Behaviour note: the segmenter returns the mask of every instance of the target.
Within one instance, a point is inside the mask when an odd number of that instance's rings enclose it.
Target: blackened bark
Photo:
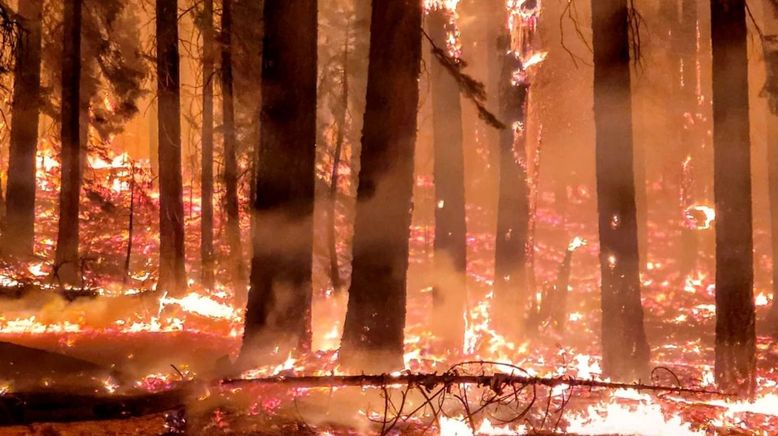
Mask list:
[[[636,213],[633,152],[630,60],[627,0],[602,1],[592,0],[594,67],[594,102],[596,137],[596,164],[600,245],[603,366],[604,374],[617,379],[633,379],[648,375],[649,353],[643,322]]]
[[[406,310],[406,278],[408,263],[408,245],[411,209],[418,102],[419,98],[418,79],[420,73],[422,9],[421,2],[414,0],[373,0],[366,112],[365,112],[355,229],[353,270],[340,356],[342,363],[351,368],[384,370],[401,368],[403,364],[403,334]]]
[[[34,237],[36,173],[36,155],[39,123],[41,78],[42,0],[26,0],[19,3],[19,15],[23,20],[24,32],[17,49],[14,76],[14,98],[12,104],[12,114],[11,137],[6,198],[6,218],[3,236],[3,249],[7,254],[20,255],[32,255],[34,248]]]
[[[214,183],[213,168],[214,158],[213,141],[214,119],[213,94],[214,58],[214,37],[213,0],[204,0],[204,6],[202,26],[203,48],[202,66],[203,70],[203,101],[201,173],[201,199],[202,207],[201,230],[201,256],[203,285],[210,290],[214,285],[213,222],[213,199]]]
[[[222,18],[221,82],[223,103],[224,159],[225,164],[224,173],[225,192],[226,232],[229,249],[229,271],[234,283],[240,283],[243,277],[242,254],[238,192],[238,180],[239,176],[237,142],[235,123],[235,109],[233,89],[232,42],[232,20],[233,0],[224,0]]]
[[[513,84],[513,74],[521,68],[521,63],[510,50],[510,36],[506,27],[496,48],[502,55],[502,68],[499,93],[500,119],[510,127],[502,130],[499,135],[499,188],[495,254],[494,307],[497,326],[509,334],[516,334],[521,327],[526,316],[530,300],[527,283],[527,247],[529,223],[529,189],[526,156],[526,116],[529,86],[525,83]]]
[[[81,185],[81,144],[80,123],[81,107],[80,100],[82,0],[66,0],[64,7],[64,40],[62,64],[61,131],[61,172],[60,211],[58,229],[58,236],[55,259],[56,271],[59,278],[64,284],[73,286],[79,284],[80,270],[78,250],[79,246],[79,201]]]
[[[722,389],[731,390],[743,396],[753,396],[755,389],[755,310],[753,296],[753,253],[750,151],[746,9],[745,0],[713,0],[711,4],[713,63],[714,163],[714,189],[717,214],[716,233],[716,361],[715,370],[717,382]]]
[[[772,274],[773,300],[768,317],[768,331],[774,336],[778,336],[778,182],[778,6],[771,0],[764,0],[764,10],[765,18],[764,29],[765,35],[763,40],[766,69],[766,83],[762,91],[762,96],[767,98],[768,102],[767,145],[768,173],[772,257],[773,261]]]
[[[178,293],[182,292],[186,287],[186,278],[184,260],[184,217],[182,175],[180,108],[180,81],[178,39],[178,16],[176,0],[156,0],[158,114],[159,172],[160,200],[160,260],[158,289]]]
[[[453,345],[461,346],[464,334],[464,320],[466,281],[466,234],[463,135],[461,101],[457,82],[441,64],[433,61],[431,65],[431,78],[434,142],[434,172],[436,203],[434,256],[435,282],[433,290],[436,336],[447,340]],[[430,37],[438,47],[445,49],[450,18],[449,13],[443,9],[435,9],[427,15],[427,26]]]
[[[253,238],[253,253],[245,332],[242,353],[244,358],[250,358],[249,353],[262,345],[271,348],[275,345],[309,347],[311,336],[310,327],[313,223],[316,128],[317,36],[317,2],[313,0],[266,0],[264,9],[265,25],[262,78],[262,106],[260,143],[254,211],[256,222]]]

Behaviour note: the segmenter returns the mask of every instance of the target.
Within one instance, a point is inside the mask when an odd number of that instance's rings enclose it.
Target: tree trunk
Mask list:
[[[774,336],[778,336],[778,6],[771,0],[764,0],[764,14],[765,18],[764,31],[765,35],[763,40],[766,69],[766,82],[761,94],[768,99],[767,146],[768,174],[772,257],[773,261],[772,274],[773,300],[768,317],[768,332]]]
[[[464,334],[464,318],[466,287],[466,236],[463,133],[460,94],[457,82],[439,62],[434,61],[430,64],[434,139],[434,172],[436,200],[434,258],[435,280],[433,290],[436,336],[445,339],[452,345],[461,347]],[[435,45],[443,50],[447,44],[447,34],[451,16],[445,9],[436,9],[427,14],[429,34]]]
[[[499,189],[495,254],[494,304],[496,321],[499,327],[512,336],[520,330],[526,315],[529,302],[529,295],[527,283],[527,247],[529,223],[529,191],[526,155],[526,117],[529,87],[527,83],[513,84],[513,74],[521,68],[521,64],[511,49],[511,36],[507,28],[507,18],[505,18],[501,35],[495,49],[502,55],[502,65],[499,94],[500,118],[508,127],[499,133]]]
[[[233,93],[232,40],[232,20],[233,0],[224,0],[222,18],[222,57],[221,74],[223,102],[224,157],[225,165],[224,173],[226,214],[226,231],[229,248],[229,271],[234,283],[241,283],[243,278],[241,237],[238,192],[238,182],[239,174],[237,144],[235,121],[235,109]]]
[[[256,223],[253,239],[251,279],[242,356],[250,359],[248,353],[260,346],[271,348],[276,346],[309,348],[311,338],[310,328],[313,230],[315,148],[316,141],[317,23],[317,2],[313,0],[266,0],[264,9],[265,25],[262,78],[262,106],[260,143],[254,211]]]
[[[401,368],[403,364],[403,333],[406,309],[406,278],[408,263],[408,245],[411,214],[418,97],[418,78],[420,73],[422,4],[415,0],[373,0],[367,94],[355,228],[353,272],[340,355],[343,365],[357,369],[375,369],[384,370]]]
[[[175,293],[181,293],[187,287],[184,260],[184,217],[182,175],[180,108],[180,80],[178,42],[178,13],[176,0],[156,0],[158,113],[160,210],[160,260],[158,289]]]
[[[712,0],[711,8],[713,63],[714,181],[715,202],[717,211],[716,238],[716,379],[722,389],[731,390],[743,396],[752,396],[755,391],[755,309],[753,297],[753,253],[750,151],[746,7],[744,0]]]
[[[636,213],[633,150],[629,36],[628,27],[628,0],[617,0],[606,2],[592,0],[594,67],[594,101],[596,136],[596,164],[600,245],[603,367],[605,375],[620,379],[632,379],[648,376],[649,352],[643,322]]]
[[[14,74],[14,98],[12,104],[12,114],[11,137],[6,198],[6,219],[3,240],[4,251],[9,254],[27,256],[33,255],[34,246],[34,233],[36,174],[36,155],[40,106],[41,102],[40,98],[42,22],[42,0],[26,0],[19,3],[19,16],[23,18],[24,33],[19,43]]]
[[[203,74],[203,101],[201,175],[201,199],[202,207],[201,230],[201,256],[203,285],[210,290],[214,285],[213,222],[213,193],[214,189],[213,172],[214,155],[213,144],[214,114],[213,100],[214,52],[214,22],[213,15],[214,11],[213,0],[204,0],[204,7],[202,27],[203,47],[203,58],[202,62]]]
[[[81,160],[80,107],[81,38],[82,6],[81,0],[66,0],[64,7],[64,41],[62,63],[61,133],[61,171],[60,212],[58,228],[58,236],[55,259],[56,272],[62,283],[72,286],[79,284],[80,270],[78,250],[79,246],[79,201],[81,185]]]

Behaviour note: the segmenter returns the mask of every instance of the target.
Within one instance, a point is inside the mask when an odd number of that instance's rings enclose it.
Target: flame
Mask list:
[[[687,222],[692,228],[696,228],[698,230],[706,230],[711,228],[716,218],[716,212],[714,208],[704,205],[692,205],[685,210],[685,217]]]

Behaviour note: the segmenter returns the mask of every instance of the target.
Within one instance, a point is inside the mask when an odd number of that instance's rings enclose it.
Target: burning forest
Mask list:
[[[770,0],[0,0],[0,342],[0,435],[128,434],[340,434],[415,435],[609,434],[647,435],[770,434],[778,433],[778,190],[778,4]]]

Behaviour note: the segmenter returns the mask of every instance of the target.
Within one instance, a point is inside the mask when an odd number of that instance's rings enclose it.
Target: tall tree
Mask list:
[[[494,292],[496,322],[507,332],[516,333],[525,317],[529,300],[527,280],[527,248],[529,221],[529,189],[526,156],[526,140],[525,129],[529,85],[525,80],[514,84],[514,73],[522,69],[522,64],[513,51],[511,45],[511,34],[508,28],[507,10],[502,5],[503,15],[500,35],[494,49],[500,54],[502,61],[499,85],[499,112],[502,122],[511,127],[501,130],[499,136],[499,188],[495,256],[495,269]]]
[[[420,74],[422,6],[418,0],[373,0],[366,108],[364,122],[353,253],[353,270],[340,356],[346,367],[388,369],[402,367],[403,341],[406,307],[406,278],[408,263],[408,248],[418,104],[419,99],[418,78]]]
[[[431,86],[433,113],[435,193],[436,197],[434,257],[436,283],[433,289],[433,300],[435,307],[435,323],[438,334],[454,344],[461,345],[464,334],[464,318],[466,283],[466,236],[463,133],[461,101],[457,82],[441,64],[433,61],[431,65]],[[451,12],[439,6],[427,15],[427,26],[431,39],[438,48],[446,50],[449,30],[453,32]]]
[[[249,352],[262,345],[277,345],[309,347],[311,337],[310,328],[315,160],[316,126],[317,38],[317,0],[266,0],[264,7],[265,27],[262,74],[262,104],[260,142],[254,209],[256,223],[253,236],[253,253],[245,332],[242,353],[244,358],[250,358]]]
[[[732,390],[744,396],[754,395],[756,359],[755,309],[753,295],[753,253],[750,151],[748,79],[746,0],[712,0],[711,5],[713,68],[714,175],[714,189],[717,214],[716,233],[716,359],[715,370],[717,383],[724,389]]]
[[[182,292],[186,287],[186,278],[184,260],[184,217],[182,175],[180,108],[180,64],[178,44],[178,12],[176,0],[156,0],[157,89],[158,105],[158,144],[160,203],[160,261],[158,289],[174,292]]]
[[[81,42],[82,0],[66,0],[64,7],[64,41],[62,57],[61,122],[61,179],[58,236],[55,258],[57,274],[62,282],[68,285],[76,285],[79,280],[79,200],[82,180],[81,151],[81,127],[80,123],[81,113]]]
[[[18,14],[23,20],[24,31],[17,47],[14,75],[14,96],[12,104],[12,114],[11,137],[6,198],[7,221],[3,237],[3,246],[6,253],[18,255],[32,255],[34,240],[35,181],[39,115],[41,102],[41,86],[42,0],[20,1]]]
[[[591,0],[594,60],[594,103],[596,138],[596,165],[600,246],[603,367],[605,374],[615,378],[630,379],[648,375],[649,349],[644,329],[639,272],[638,236],[637,232],[633,151],[628,0],[599,1]]]
[[[204,0],[204,7],[202,21],[203,55],[202,63],[203,73],[203,101],[201,175],[202,202],[201,236],[201,256],[203,285],[211,289],[214,285],[213,230],[213,203],[214,181],[213,171],[214,157],[213,141],[214,119],[213,94],[214,58],[214,9],[213,0]]]
[[[763,39],[765,63],[766,67],[766,82],[761,95],[767,98],[769,110],[767,128],[767,149],[771,238],[772,257],[773,261],[772,276],[773,299],[768,318],[768,328],[771,335],[778,336],[778,6],[772,0],[764,0],[765,21],[764,28],[765,35]]]
[[[221,82],[223,102],[224,162],[225,203],[226,219],[226,230],[229,249],[229,270],[232,279],[240,282],[243,274],[242,267],[242,254],[239,207],[238,190],[238,182],[239,174],[233,86],[232,43],[232,22],[233,0],[224,0],[222,11],[221,60]]]

